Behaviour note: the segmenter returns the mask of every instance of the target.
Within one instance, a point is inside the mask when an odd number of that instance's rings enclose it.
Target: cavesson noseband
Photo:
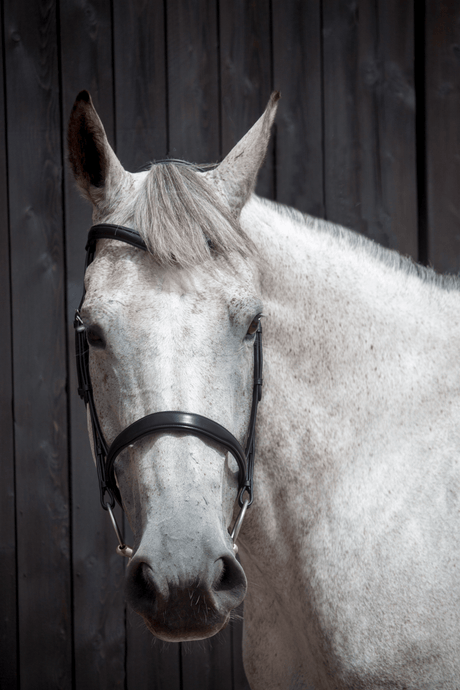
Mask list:
[[[231,534],[234,544],[234,550],[237,551],[236,540],[247,509],[253,503],[253,478],[255,447],[255,428],[257,409],[262,394],[262,330],[260,322],[255,336],[254,349],[254,373],[253,396],[247,441],[245,451],[231,432],[216,422],[199,414],[179,411],[163,411],[150,414],[136,421],[123,430],[115,439],[109,447],[104,438],[95,406],[89,368],[89,348],[85,329],[80,313],[85,296],[85,289],[74,319],[76,359],[78,380],[78,393],[89,409],[102,507],[108,511],[119,542],[117,552],[130,558],[134,552],[125,544],[113,513],[116,500],[123,509],[120,493],[116,482],[114,466],[116,458],[123,449],[140,439],[152,434],[171,431],[180,431],[213,441],[222,446],[233,455],[238,464],[238,501],[241,508]],[[101,239],[111,239],[126,243],[144,251],[148,251],[147,247],[138,232],[126,227],[109,224],[100,224],[90,227],[86,248],[85,272],[94,258],[97,241]]]

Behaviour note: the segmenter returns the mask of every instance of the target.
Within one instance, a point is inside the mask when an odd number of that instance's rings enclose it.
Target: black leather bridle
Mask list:
[[[89,409],[102,507],[109,512],[120,543],[119,552],[125,555],[124,548],[133,553],[123,542],[112,511],[115,506],[115,499],[122,507],[122,500],[115,478],[114,464],[117,457],[121,451],[136,441],[149,435],[167,431],[180,431],[213,441],[222,446],[233,455],[238,464],[238,500],[241,510],[232,533],[235,542],[246,510],[253,503],[253,479],[255,448],[255,429],[257,409],[262,393],[262,330],[260,321],[255,335],[254,350],[254,369],[253,398],[246,446],[245,451],[231,432],[213,420],[195,413],[176,411],[164,411],[150,414],[136,421],[123,430],[109,446],[104,438],[95,406],[89,368],[89,348],[85,329],[80,313],[85,296],[85,288],[74,319],[76,359],[78,382],[78,393]],[[126,227],[109,224],[100,224],[90,227],[86,248],[85,271],[94,259],[98,239],[111,239],[126,243],[147,252],[148,248],[137,231]]]

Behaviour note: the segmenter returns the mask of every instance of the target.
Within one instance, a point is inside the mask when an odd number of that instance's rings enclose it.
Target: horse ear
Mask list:
[[[269,142],[271,129],[276,113],[278,101],[280,97],[280,92],[273,92],[264,113],[248,132],[236,145],[219,165],[217,168],[205,174],[210,181],[216,185],[226,198],[233,214],[238,217],[244,205],[255,188],[258,172],[264,160]]]
[[[85,90],[79,93],[74,104],[70,118],[68,129],[68,139],[69,159],[77,184],[84,196],[90,200],[94,205],[98,205],[106,199],[111,188],[118,186],[124,178],[125,172],[109,143],[102,123],[94,107],[90,94]]]

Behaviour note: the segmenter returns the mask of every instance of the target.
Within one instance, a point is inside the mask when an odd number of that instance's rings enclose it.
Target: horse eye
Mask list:
[[[254,318],[250,325],[246,334],[251,336],[255,334],[257,331],[260,321],[261,315],[258,315],[258,316]]]
[[[94,347],[98,347],[100,348],[105,346],[105,342],[99,332],[94,329],[90,328],[86,330],[86,334],[87,340],[90,345]]]

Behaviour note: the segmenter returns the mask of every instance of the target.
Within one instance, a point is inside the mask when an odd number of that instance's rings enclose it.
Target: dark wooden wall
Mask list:
[[[458,272],[460,260],[460,0],[44,0],[3,0],[1,4],[0,175],[0,419],[1,443],[0,520],[0,687],[21,689],[240,690],[247,687],[241,663],[241,623],[235,623],[209,642],[170,646],[154,642],[124,605],[122,590],[124,563],[114,552],[115,540],[106,514],[100,508],[82,405],[76,396],[71,320],[81,292],[83,249],[91,212],[76,195],[66,162],[65,126],[76,93],[88,88],[124,167],[135,171],[151,159],[172,156],[199,162],[215,161],[225,154],[261,113],[273,87],[283,92],[272,145],[258,188],[261,193],[348,226],[440,270]]]

